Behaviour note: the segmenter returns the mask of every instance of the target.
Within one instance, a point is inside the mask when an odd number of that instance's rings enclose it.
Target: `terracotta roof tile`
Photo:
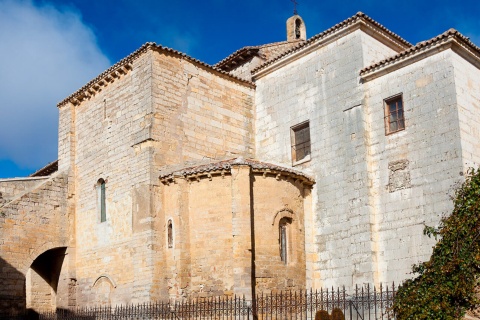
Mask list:
[[[253,169],[264,170],[268,170],[289,173],[301,177],[313,185],[314,179],[300,171],[294,169],[250,159],[245,159],[240,157],[231,159],[214,162],[185,168],[178,170],[173,170],[169,172],[162,172],[159,177],[161,179],[173,179],[174,176],[183,176],[183,177],[216,171],[223,170],[229,171],[233,165],[248,165]]]
[[[460,33],[460,32],[452,28],[441,34],[431,39],[417,43],[416,45],[401,52],[393,56],[387,58],[365,68],[360,71],[361,76],[365,75],[370,72],[372,72],[386,65],[387,64],[396,62],[423,50],[432,46],[449,38],[456,38],[463,42],[472,49],[480,54],[480,48],[470,41],[471,40]]]
[[[231,54],[227,57],[214,65],[216,67],[226,71],[229,71],[233,69],[232,64],[237,64],[245,61],[245,57],[250,56],[258,56],[266,60],[267,60],[294,46],[298,45],[299,42],[305,42],[301,40],[296,41],[286,41],[270,43],[262,45],[254,46],[247,46],[240,49]]]
[[[411,47],[412,45],[410,43],[391,31],[362,12],[358,12],[357,14],[345,20],[322,32],[310,38],[306,41],[301,43],[286,51],[278,55],[267,61],[263,64],[252,70],[252,74],[254,74],[260,70],[268,66],[284,57],[294,53],[295,52],[316,42],[316,41],[334,33],[340,30],[361,20],[366,21],[378,28],[389,35],[397,41],[397,42],[405,47]]]
[[[106,70],[75,92],[57,104],[59,107],[78,98],[83,99],[83,96],[91,87],[100,83],[110,82],[105,78],[111,77],[113,73],[126,69],[131,69],[131,63],[148,50],[154,50],[166,52],[173,54],[194,63],[235,80],[253,87],[255,86],[253,82],[232,75],[225,71],[201,61],[179,51],[151,42],[147,42],[138,49]]]
[[[42,168],[31,174],[30,177],[37,177],[48,176],[52,174],[53,173],[58,171],[58,160],[56,160],[48,164]]]

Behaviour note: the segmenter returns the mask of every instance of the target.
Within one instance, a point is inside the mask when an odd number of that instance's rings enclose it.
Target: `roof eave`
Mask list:
[[[367,82],[417,62],[444,51],[450,49],[479,69],[480,69],[480,53],[478,49],[466,41],[458,34],[451,34],[445,37],[439,36],[437,38],[426,45],[421,44],[416,46],[418,48],[413,48],[388,59],[384,60],[361,71],[360,74],[362,81]]]
[[[408,47],[405,41],[400,41],[370,20],[361,16],[349,23],[344,23],[337,29],[328,32],[324,35],[320,34],[311,38],[310,40],[286,52],[281,56],[273,59],[260,66],[252,71],[253,79],[254,81],[316,50],[320,47],[327,45],[357,30],[361,30],[387,46],[398,52],[404,50]]]
[[[81,102],[94,96],[104,88],[117,79],[125,75],[133,69],[133,62],[148,51],[151,50],[172,54],[211,71],[219,75],[227,77],[236,82],[247,86],[251,88],[255,88],[255,84],[252,82],[230,74],[227,72],[185,54],[176,50],[150,42],[143,45],[138,49],[106,70],[69,96],[57,104],[59,108],[71,102],[75,106],[80,104]]]

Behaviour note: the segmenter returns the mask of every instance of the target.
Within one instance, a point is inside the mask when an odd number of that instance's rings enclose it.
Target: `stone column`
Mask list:
[[[182,295],[185,296],[189,294],[191,290],[190,284],[191,280],[191,267],[190,226],[189,197],[189,184],[187,180],[182,178],[177,178],[176,182],[178,185],[178,192],[179,196],[177,200],[178,210],[178,223],[176,236],[178,240],[179,249],[175,251],[179,252],[179,269],[178,275],[179,281],[179,285],[182,290]]]
[[[232,219],[233,253],[233,258],[235,262],[234,273],[234,293],[241,296],[245,295],[246,299],[252,299],[252,240],[251,218],[252,212],[251,195],[250,166],[246,165],[233,165],[231,169],[232,177],[232,183],[231,187],[232,193]]]

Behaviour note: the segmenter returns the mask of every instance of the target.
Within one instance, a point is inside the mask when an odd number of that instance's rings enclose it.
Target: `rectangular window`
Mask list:
[[[294,165],[305,161],[310,160],[311,149],[310,136],[309,121],[306,121],[291,128],[292,157],[292,161]]]
[[[405,129],[405,125],[404,112],[403,105],[402,96],[401,94],[385,100],[385,129],[386,135],[400,131]]]

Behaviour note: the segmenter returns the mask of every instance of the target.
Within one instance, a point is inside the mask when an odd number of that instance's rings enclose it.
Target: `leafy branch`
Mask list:
[[[405,281],[398,291],[392,308],[398,320],[409,319],[462,319],[466,311],[477,307],[479,303],[475,290],[479,282],[477,275],[480,267],[480,170],[470,169],[462,186],[456,191],[454,199],[454,208],[451,215],[442,219],[438,228],[425,226],[424,234],[438,240],[428,261],[413,266],[412,271],[418,274],[415,278]]]

